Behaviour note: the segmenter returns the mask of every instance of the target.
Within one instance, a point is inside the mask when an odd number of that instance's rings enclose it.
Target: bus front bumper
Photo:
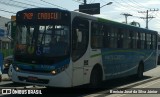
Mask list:
[[[72,87],[72,84],[71,77],[69,77],[68,73],[67,73],[64,71],[56,75],[39,74],[31,73],[27,73],[29,72],[25,73],[17,72],[13,69],[12,76],[12,81],[15,82],[28,84],[39,85],[43,86],[56,87]]]

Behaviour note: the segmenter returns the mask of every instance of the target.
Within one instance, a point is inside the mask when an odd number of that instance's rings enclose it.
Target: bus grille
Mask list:
[[[20,81],[24,81],[25,80],[27,82],[35,83],[44,84],[48,84],[49,82],[49,80],[47,79],[40,79],[34,80],[30,80],[26,77],[18,76],[18,78]]]

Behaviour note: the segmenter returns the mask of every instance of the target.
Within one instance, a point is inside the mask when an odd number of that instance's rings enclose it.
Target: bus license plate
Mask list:
[[[30,81],[37,81],[39,79],[37,77],[33,77],[29,76],[28,79]]]

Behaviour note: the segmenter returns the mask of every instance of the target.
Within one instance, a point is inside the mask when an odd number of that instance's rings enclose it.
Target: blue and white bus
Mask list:
[[[14,55],[13,72],[12,79],[14,82],[31,84],[47,86],[56,87],[72,87],[81,85],[85,84],[89,84],[94,87],[98,85],[102,81],[122,77],[133,75],[137,76],[139,78],[143,78],[143,72],[147,71],[156,67],[157,61],[157,32],[150,30],[120,23],[109,20],[96,17],[82,13],[71,11],[63,10],[55,8],[30,8],[32,9],[27,9],[17,12],[16,17],[16,23],[17,25]]]

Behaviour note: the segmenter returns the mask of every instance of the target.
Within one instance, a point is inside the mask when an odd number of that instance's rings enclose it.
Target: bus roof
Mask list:
[[[45,10],[49,11],[52,11],[54,9],[54,11],[59,11],[70,12],[67,10],[65,10],[57,8],[28,8],[23,10],[17,12],[17,13],[20,12],[27,11],[25,12],[30,11],[40,11],[42,10],[47,11]]]
[[[133,29],[138,31],[145,30],[147,32],[156,32],[157,34],[157,31],[152,30],[144,28],[139,27],[132,25],[122,23],[110,20],[102,18],[98,18],[98,21],[103,22],[110,23],[111,24],[115,24],[113,25],[117,26],[121,28],[125,27],[126,28],[127,26],[127,29],[132,30]]]
[[[108,25],[113,24],[115,25],[113,26],[116,26],[120,28],[124,28],[124,27],[130,30],[134,29],[134,31],[144,31],[149,33],[152,32],[157,33],[157,31],[152,30],[144,28],[139,27],[132,25],[122,23],[114,21],[107,19],[102,18],[94,16],[84,13],[72,11],[74,13],[80,14],[80,16],[85,16],[89,18],[87,19],[91,19],[98,20],[100,22],[104,23],[108,23]]]
[[[113,24],[115,25],[113,26],[116,26],[120,28],[124,28],[124,27],[130,30],[133,30],[134,28],[134,31],[144,31],[150,33],[148,32],[153,32],[157,33],[157,31],[150,30],[145,28],[138,27],[131,25],[126,24],[114,21],[102,18],[90,15],[85,13],[73,11],[66,10],[57,8],[28,8],[29,9],[25,9],[21,11],[17,12],[17,14],[23,12],[23,11],[26,12],[30,11],[29,12],[31,11],[32,12],[36,11],[36,12],[44,10],[45,11],[52,11],[54,9],[54,11],[55,11],[70,12],[71,14],[74,13],[77,15],[75,16],[80,16],[84,17],[88,19],[94,20],[98,20],[100,22],[104,23],[108,23],[108,25]]]

